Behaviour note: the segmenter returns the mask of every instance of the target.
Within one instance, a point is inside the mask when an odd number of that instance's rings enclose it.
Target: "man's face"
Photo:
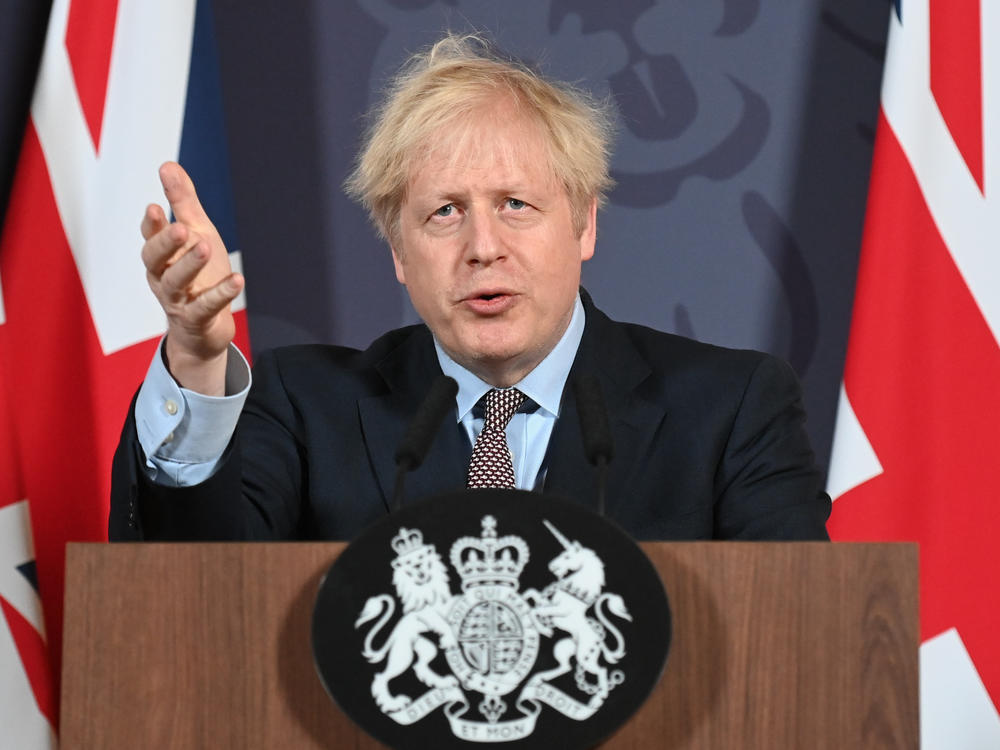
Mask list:
[[[393,249],[397,279],[405,285],[416,310],[451,357],[493,385],[508,386],[520,380],[548,354],[568,327],[580,280],[581,262],[590,258],[594,252],[596,203],[592,204],[582,234],[574,231],[569,197],[549,166],[548,152],[536,125],[504,107],[475,116],[464,133],[443,134],[434,140],[410,176]]]

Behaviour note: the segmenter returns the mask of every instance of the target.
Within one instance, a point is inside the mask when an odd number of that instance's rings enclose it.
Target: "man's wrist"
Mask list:
[[[203,357],[172,344],[172,339],[168,334],[163,350],[165,363],[170,374],[179,385],[188,390],[207,396],[226,396],[226,377],[229,345],[219,354],[207,357]]]

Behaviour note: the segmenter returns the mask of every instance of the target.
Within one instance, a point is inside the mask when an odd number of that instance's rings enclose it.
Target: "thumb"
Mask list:
[[[166,162],[159,168],[159,176],[165,195],[175,219],[180,222],[198,224],[210,222],[199,200],[192,180],[183,168],[175,162]]]

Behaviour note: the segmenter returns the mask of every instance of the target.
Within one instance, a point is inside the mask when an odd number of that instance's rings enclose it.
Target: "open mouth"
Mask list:
[[[464,301],[465,306],[478,314],[487,315],[495,315],[504,312],[514,304],[517,295],[507,291],[488,291],[482,293],[469,295]]]

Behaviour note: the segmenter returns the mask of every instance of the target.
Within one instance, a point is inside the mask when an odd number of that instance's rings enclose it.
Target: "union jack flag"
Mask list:
[[[0,675],[0,746],[23,748],[51,747],[55,744],[61,644],[64,551],[66,542],[106,540],[111,457],[131,398],[145,372],[165,325],[164,317],[147,286],[139,252],[142,240],[138,227],[147,203],[164,202],[156,170],[163,161],[180,160],[199,186],[202,200],[231,251],[236,248],[211,5],[207,0],[56,0],[52,7],[43,56],[0,244]],[[237,345],[248,352],[244,305],[239,301]],[[233,268],[240,269],[239,255],[233,252]]]
[[[906,0],[895,3],[892,14],[861,258],[828,487],[835,501],[829,529],[836,540],[917,540],[920,544],[921,650],[920,654],[921,736],[924,749],[1000,748],[1000,564],[995,551],[1000,509],[1000,241],[1000,4],[992,0]]]

